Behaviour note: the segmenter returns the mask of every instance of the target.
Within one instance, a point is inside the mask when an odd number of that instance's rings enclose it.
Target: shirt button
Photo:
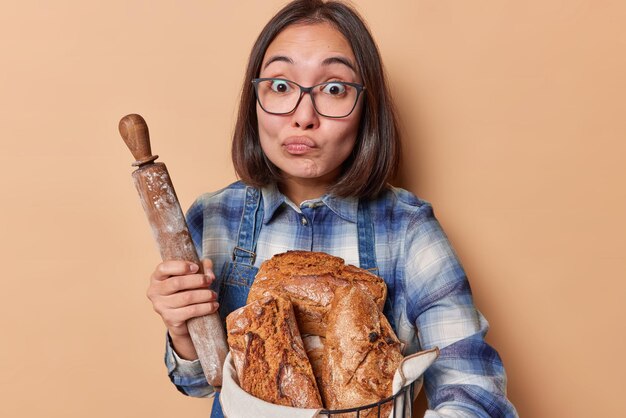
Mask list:
[[[301,216],[301,221],[302,225],[306,226],[307,224],[308,226],[308,222],[307,219],[303,216],[302,218]]]

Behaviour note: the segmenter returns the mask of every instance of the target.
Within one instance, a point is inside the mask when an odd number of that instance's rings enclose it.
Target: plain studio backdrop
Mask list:
[[[184,209],[202,192],[219,189],[236,179],[230,163],[229,148],[245,64],[255,36],[284,1],[64,1],[3,2],[0,12],[0,189],[1,193],[0,382],[0,417],[208,417],[210,401],[185,398],[170,385],[163,365],[164,327],[145,296],[149,274],[160,259],[130,177],[133,159],[116,131],[119,119],[127,113],[142,113],[150,127],[153,150],[168,166]],[[509,395],[523,417],[563,417],[626,416],[624,396],[626,295],[626,190],[625,183],[626,3],[615,0],[452,1],[448,0],[366,1],[353,2],[368,22],[379,45],[406,130],[400,185],[430,201],[466,268],[478,307],[492,323],[488,339],[500,352],[509,376]]]

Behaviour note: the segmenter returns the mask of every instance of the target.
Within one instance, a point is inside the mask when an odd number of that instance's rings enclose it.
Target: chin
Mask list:
[[[289,178],[293,178],[312,179],[320,177],[324,175],[324,173],[321,173],[320,170],[314,169],[307,167],[287,167],[283,172]]]

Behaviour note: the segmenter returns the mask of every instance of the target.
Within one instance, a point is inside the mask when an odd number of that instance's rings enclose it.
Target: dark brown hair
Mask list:
[[[400,141],[396,114],[386,80],[378,49],[366,25],[357,12],[347,5],[336,1],[310,0],[295,0],[284,7],[271,19],[261,32],[252,49],[246,72],[232,146],[232,158],[235,169],[241,180],[252,186],[261,187],[281,180],[280,170],[266,157],[261,148],[258,133],[255,92],[251,80],[258,77],[265,52],[276,36],[287,27],[294,24],[305,24],[328,23],[335,27],[348,41],[352,48],[356,61],[357,69],[365,85],[363,109],[354,149],[344,164],[342,173],[328,192],[337,196],[374,197],[382,191],[395,174],[399,163]]]

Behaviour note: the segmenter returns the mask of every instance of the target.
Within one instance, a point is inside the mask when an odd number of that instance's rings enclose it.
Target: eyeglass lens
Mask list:
[[[328,82],[313,87],[310,93],[312,97],[315,108],[320,114],[331,117],[343,117],[350,114],[355,105],[358,95],[358,89],[351,85],[338,82]],[[287,80],[273,79],[258,82],[257,87],[257,96],[261,105],[266,112],[273,113],[284,114],[292,112],[298,104],[301,94],[300,87],[296,84]]]

